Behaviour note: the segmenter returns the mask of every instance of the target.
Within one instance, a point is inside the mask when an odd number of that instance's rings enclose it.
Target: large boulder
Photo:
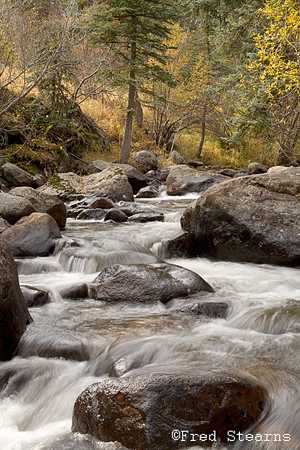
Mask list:
[[[46,256],[52,253],[54,249],[56,239],[61,238],[61,234],[57,225],[57,224],[53,218],[47,214],[43,213],[33,213],[29,216],[21,219],[12,227],[2,232],[2,237],[6,240],[14,256]]]
[[[199,291],[213,292],[212,287],[196,273],[182,267],[171,264],[161,263],[156,263],[152,264],[131,264],[125,265],[115,264],[104,269],[92,282],[90,286],[90,297],[98,300],[112,302],[134,302],[151,303],[159,301],[166,303],[171,299],[177,297],[185,297]]]
[[[210,171],[205,172],[197,171],[185,165],[181,165],[172,168],[167,178],[166,183],[166,191],[168,195],[183,195],[190,192],[195,192],[202,193],[215,184],[216,184],[229,180],[226,176]]]
[[[53,217],[56,222],[60,228],[64,228],[66,224],[67,212],[65,204],[60,200],[57,197],[40,193],[34,189],[26,187],[19,187],[12,189],[9,193],[16,196],[23,197],[30,201],[33,206],[37,212],[46,213]]]
[[[82,178],[82,183],[84,187],[84,193],[94,192],[98,191],[102,195],[111,198],[114,202],[123,201],[133,201],[133,191],[131,186],[128,180],[127,176],[123,175],[121,169],[117,167],[110,167],[103,170],[102,172],[86,176]]]
[[[183,229],[191,234],[199,250],[199,254],[209,255],[224,260],[228,260],[296,266],[300,264],[300,167],[293,167],[285,170],[235,179],[224,184],[212,187],[208,190],[184,212],[181,221]]]
[[[151,170],[157,171],[158,167],[158,160],[156,156],[152,153],[144,150],[132,154],[131,156],[131,160],[134,166],[138,168],[144,174]]]
[[[22,169],[15,165],[10,163],[6,163],[0,167],[0,170],[5,180],[12,186],[26,186],[35,187],[35,183],[32,176]]]
[[[82,177],[79,176],[71,172],[69,173],[61,173],[57,174],[48,180],[48,183],[42,186],[37,189],[38,192],[59,197],[62,201],[71,200],[74,198],[83,197],[87,194],[96,193],[100,196],[108,197],[115,202],[122,201],[133,201],[133,190],[128,180],[127,176],[123,175],[121,169],[117,167],[108,167],[101,172]]]
[[[259,420],[267,400],[267,395],[261,387],[229,377],[180,376],[156,374],[149,374],[141,376],[106,380],[89,386],[77,399],[74,407],[72,425],[72,432],[78,432],[84,434],[89,434],[102,441],[118,441],[128,449],[141,450],[168,450],[203,445],[212,447],[218,445],[218,439],[223,444],[227,444],[229,439],[234,439],[238,432],[242,433]]]
[[[97,173],[101,172],[107,168],[113,168],[120,169],[123,175],[127,176],[129,182],[132,187],[134,195],[143,187],[147,186],[147,178],[141,171],[134,167],[128,164],[121,164],[111,163],[100,160],[96,160],[89,164],[86,169],[86,173],[89,174]]]
[[[35,207],[32,204],[28,199],[15,196],[8,193],[0,193],[0,216],[11,224],[15,223],[20,219],[25,216],[27,216],[36,211]]]
[[[8,360],[12,358],[22,335],[24,332],[27,326],[32,320],[27,308],[20,289],[16,265],[8,246],[4,239],[0,236],[0,276],[1,280],[0,287],[0,360]]]
[[[37,192],[40,193],[57,197],[63,201],[71,200],[79,195],[84,196],[82,192],[82,179],[83,178],[72,172],[68,172],[66,173],[59,173],[49,178],[46,184],[42,186],[37,188]]]

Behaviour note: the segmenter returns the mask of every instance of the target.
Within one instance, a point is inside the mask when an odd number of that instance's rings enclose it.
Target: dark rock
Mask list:
[[[233,178],[237,172],[236,170],[227,168],[224,168],[220,170],[220,174],[229,177]]]
[[[60,228],[64,228],[66,224],[67,212],[65,204],[60,200],[57,197],[40,193],[35,190],[31,188],[25,187],[19,187],[11,190],[9,194],[25,198],[30,201],[34,208],[36,212],[46,213],[53,217],[57,224]]]
[[[186,305],[171,311],[173,312],[189,314],[199,316],[206,316],[212,318],[226,318],[228,311],[228,304],[220,302],[217,303],[213,302],[202,302],[200,303],[195,303],[191,305]]]
[[[193,167],[196,168],[202,168],[204,165],[203,161],[195,160],[188,160],[188,165]]]
[[[30,201],[24,198],[19,197],[6,193],[0,193],[0,216],[11,224],[15,223],[24,216],[28,216],[32,213],[36,211],[34,207]]]
[[[293,167],[276,173],[270,173],[232,180],[224,184],[212,187],[187,209],[183,215],[181,221],[182,227],[193,236],[202,254],[226,260],[276,264],[295,266],[300,265],[300,241],[299,237],[300,223],[300,167]]]
[[[105,219],[106,221],[111,220],[115,222],[126,222],[128,219],[127,215],[122,211],[121,210],[116,208],[109,209],[105,216]]]
[[[97,208],[106,209],[110,209],[114,207],[114,203],[109,200],[109,199],[102,197],[98,198],[97,198],[90,203],[89,203],[88,207],[90,208],[99,209]]]
[[[49,292],[42,290],[29,286],[24,285],[20,287],[27,307],[31,307],[42,306],[50,302],[49,296]]]
[[[142,213],[138,213],[134,215],[132,215],[129,219],[130,222],[138,222],[143,223],[156,221],[163,222],[164,220],[164,214],[162,213],[157,213],[146,212]]]
[[[60,292],[61,297],[65,299],[71,299],[75,300],[80,299],[84,299],[89,297],[87,284],[83,283],[80,283],[75,285]]]
[[[150,170],[152,170],[156,171],[158,168],[158,160],[156,156],[152,153],[147,151],[141,151],[134,153],[131,155],[131,159],[134,166],[138,168],[144,174]]]
[[[100,220],[104,218],[106,214],[106,210],[99,208],[96,208],[92,209],[85,209],[80,211],[76,217],[77,220]]]
[[[12,358],[22,335],[24,332],[27,326],[32,320],[27,308],[20,289],[16,265],[14,261],[8,246],[4,239],[0,236],[0,276],[1,280],[0,287],[0,360],[8,360]]]
[[[189,192],[197,192],[202,193],[215,184],[221,183],[225,181],[228,181],[228,177],[212,172],[202,172],[196,171],[185,165],[177,166],[171,169],[170,173],[167,178],[166,183],[166,189],[168,195],[183,195]]]
[[[146,186],[147,186],[147,176],[146,176],[139,170],[137,168],[130,165],[121,164],[117,166],[122,169],[122,173],[126,176],[127,176],[129,182],[133,190],[134,195],[135,194],[142,188]]]
[[[171,170],[171,167],[169,166],[165,166],[167,167],[163,167],[159,169],[158,174],[159,172],[159,177],[160,181],[165,182]]]
[[[200,291],[213,292],[212,287],[197,274],[187,269],[171,264],[155,263],[153,264],[131,264],[125,265],[115,264],[104,269],[92,282],[90,286],[90,297],[99,300],[111,302],[130,302],[153,303],[159,301],[166,303],[171,299],[177,297],[185,297]]]
[[[165,259],[167,258],[182,257],[194,257],[198,256],[201,252],[201,247],[199,248],[197,241],[190,233],[185,233],[172,240],[169,240],[163,243],[162,250],[163,254],[159,256]]]
[[[3,176],[8,183],[12,186],[24,186],[35,187],[35,183],[32,176],[22,169],[15,165],[10,163],[5,163],[5,164],[1,166],[0,170]]]
[[[249,175],[265,173],[268,171],[268,167],[260,163],[254,162],[253,162],[249,164],[247,168],[247,175]]]
[[[158,189],[154,186],[148,186],[140,189],[136,195],[136,198],[156,198],[158,194]]]
[[[118,441],[127,448],[137,450],[168,450],[199,445],[199,440],[186,436],[186,440],[181,439],[181,435],[172,440],[172,430],[185,430],[198,436],[202,434],[211,435],[211,440],[207,439],[204,444],[210,446],[217,445],[217,438],[222,444],[227,445],[227,432],[234,430],[242,433],[259,420],[268,400],[266,392],[259,386],[228,377],[183,376],[155,374],[147,374],[142,376],[106,380],[89,386],[77,399],[74,407],[72,425],[72,431],[91,435],[102,441]]]
[[[57,224],[53,218],[47,214],[43,213],[33,213],[29,216],[21,219],[12,227],[6,230],[2,233],[2,237],[6,240],[14,256],[48,256],[54,249],[56,239],[61,238],[61,235]]]

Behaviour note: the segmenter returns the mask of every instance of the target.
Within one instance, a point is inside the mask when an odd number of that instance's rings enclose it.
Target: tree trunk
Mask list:
[[[201,127],[201,138],[199,146],[196,154],[196,158],[200,158],[202,151],[204,143],[206,128],[206,121],[207,105],[206,100],[203,109],[203,113]]]
[[[128,87],[128,98],[126,118],[125,123],[125,127],[123,139],[121,153],[121,160],[120,158],[122,164],[126,164],[128,161],[130,156],[131,142],[132,130],[133,116],[135,108],[136,85],[135,84],[135,67],[134,65],[136,57],[136,44],[134,41],[131,45],[131,67],[129,75],[130,80]]]
[[[205,118],[204,116],[202,123],[201,130],[201,138],[199,146],[196,154],[196,158],[200,158],[202,151],[204,143],[206,127]]]

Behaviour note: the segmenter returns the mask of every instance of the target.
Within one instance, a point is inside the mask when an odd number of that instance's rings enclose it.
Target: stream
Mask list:
[[[171,197],[162,194],[156,199],[136,201],[146,210],[165,213],[165,222],[131,223],[116,224],[97,221],[77,221],[70,218],[63,233],[64,238],[51,257],[18,260],[20,284],[33,286],[50,292],[51,302],[43,307],[29,308],[34,321],[24,334],[16,358],[0,364],[0,379],[8,373],[10,380],[1,394],[0,413],[0,450],[119,450],[124,448],[120,444],[99,442],[89,437],[71,433],[72,411],[76,398],[90,384],[112,377],[156,373],[233,376],[258,383],[268,391],[271,401],[267,415],[252,433],[289,434],[289,442],[237,442],[230,447],[235,450],[298,450],[300,446],[300,286],[299,269],[265,265],[243,264],[215,261],[204,258],[184,259],[167,259],[164,242],[181,234],[180,217],[188,203],[197,196]],[[174,299],[165,306],[161,303],[109,305],[89,299],[78,301],[61,299],[60,291],[79,282],[90,283],[102,269],[112,264],[148,263],[155,262],[158,258],[194,270],[213,286],[215,293],[195,294],[188,299]],[[229,303],[229,313],[227,319],[211,319],[174,312],[180,306],[202,300]],[[81,246],[73,246],[74,241]]]

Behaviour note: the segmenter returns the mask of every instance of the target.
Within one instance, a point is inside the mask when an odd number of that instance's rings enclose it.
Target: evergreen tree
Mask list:
[[[166,61],[166,54],[167,46],[165,42],[170,32],[169,27],[176,18],[177,14],[174,1],[170,0],[107,0],[103,2],[99,0],[93,8],[92,18],[87,29],[93,33],[93,42],[102,44],[108,47],[114,56],[114,66],[107,64],[102,74],[110,80],[112,86],[128,86],[128,94],[125,127],[121,153],[121,162],[126,164],[130,155],[131,138],[133,117],[137,92],[137,87],[143,92],[143,82],[160,80],[172,85],[172,77],[162,66]]]

